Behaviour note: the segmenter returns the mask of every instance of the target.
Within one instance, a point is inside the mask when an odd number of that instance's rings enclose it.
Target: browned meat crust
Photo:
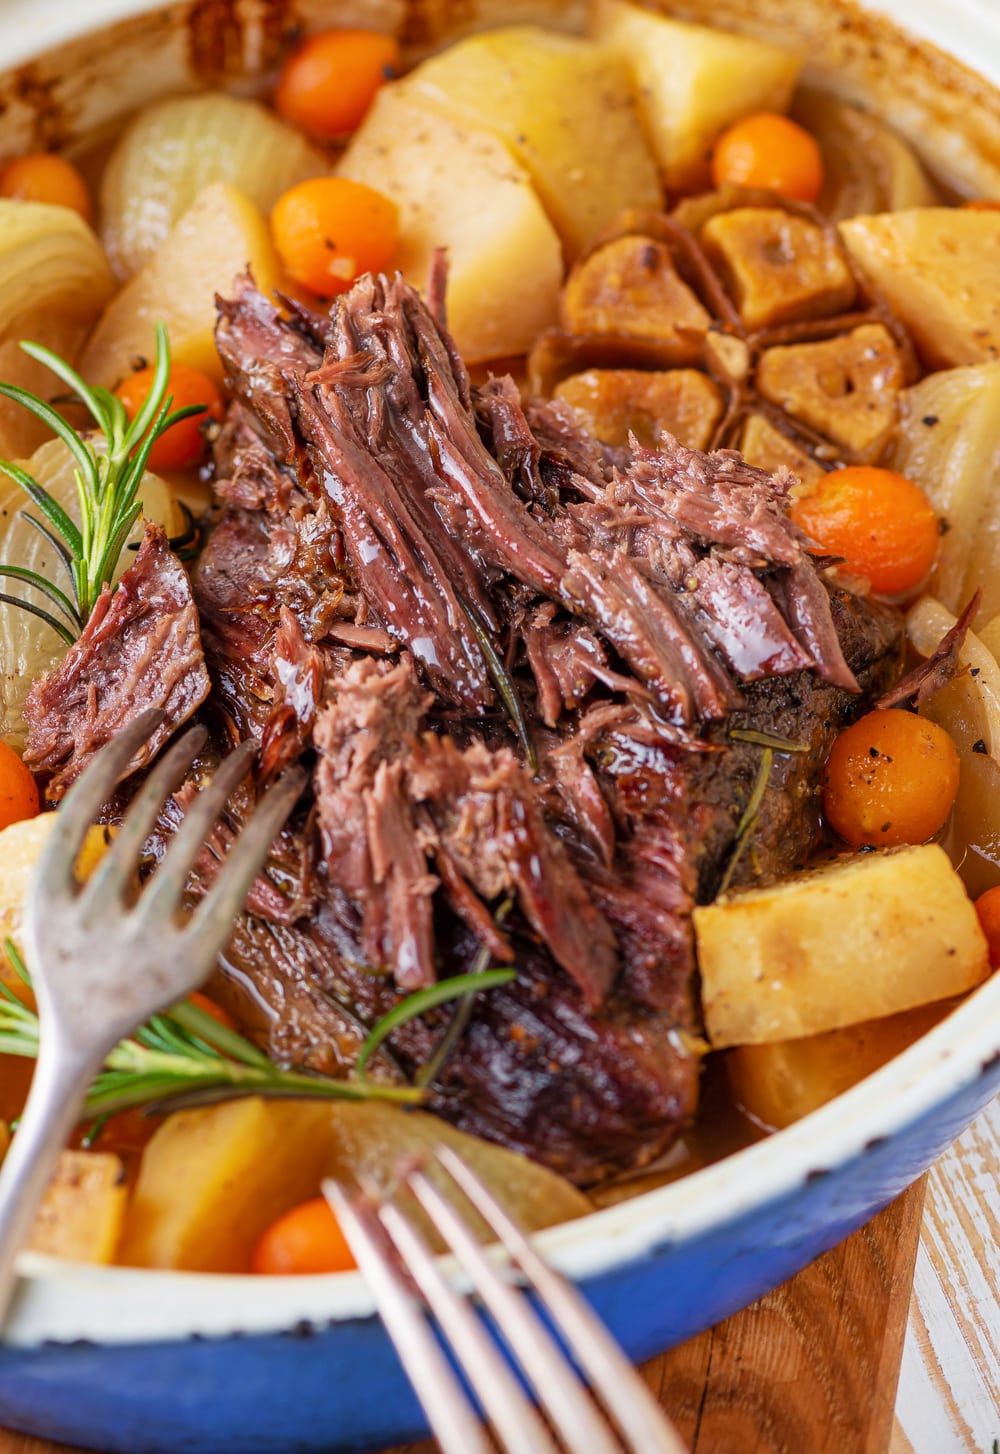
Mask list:
[[[833,735],[898,673],[899,618],[827,587],[784,510],[788,478],[752,469],[733,453],[635,449],[612,467],[560,406],[522,400],[508,379],[474,392],[441,327],[401,279],[365,278],[340,301],[329,324],[300,313],[285,321],[245,283],[222,310],[217,340],[237,396],[219,447],[220,493],[227,504],[194,574],[218,713],[232,735],[264,735],[266,772],[299,753],[316,754],[312,815],[285,834],[227,955],[218,989],[277,1058],[347,1074],[366,1029],[411,989],[469,969],[483,954],[517,965],[517,979],[465,1007],[461,1039],[430,1080],[431,1104],[459,1125],[519,1148],[585,1183],[654,1157],[693,1113],[699,1072],[690,908],[716,891],[763,760],[761,742],[740,738],[742,728],[792,741],[802,751],[776,753],[753,844],[732,878],[775,877],[809,853],[818,824],[813,788]],[[446,1007],[403,1025],[379,1059],[379,1074],[411,1075],[432,1059],[454,1011]],[[206,878],[226,849],[223,834],[201,867]]]
[[[105,587],[81,635],[59,666],[34,684],[23,708],[29,734],[24,759],[34,772],[47,778],[46,796],[52,801],[60,799],[94,754],[144,707],[162,708],[166,717],[128,767],[127,774],[144,766],[208,696],[210,683],[203,657],[198,619],[186,570],[172,553],[163,529],[148,524],[135,561],[124,573],[114,594]]]

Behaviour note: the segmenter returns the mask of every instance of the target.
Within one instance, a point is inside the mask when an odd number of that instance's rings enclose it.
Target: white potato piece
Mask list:
[[[114,280],[101,245],[92,230],[76,213],[65,207],[0,198],[0,378],[47,398],[53,391],[54,377],[47,367],[28,358],[19,347],[21,339],[41,343],[72,363],[99,313],[114,291]],[[17,458],[31,452],[49,433],[45,425],[16,403],[0,399],[0,457]]]
[[[943,849],[934,843],[848,857],[768,888],[749,890],[694,910],[706,1032],[714,1048],[792,1039],[895,1013],[970,990],[989,973],[987,946],[973,906]]]
[[[925,365],[933,369],[988,362],[1000,358],[1000,281],[995,263],[1000,245],[1000,212],[949,207],[922,207],[850,218],[839,223],[840,236],[861,271],[884,295],[911,332]]]
[[[587,1198],[562,1178],[523,1157],[458,1131],[436,1117],[379,1102],[269,1100],[250,1098],[169,1116],[146,1147],[124,1231],[119,1260],[128,1265],[221,1271],[246,1271],[255,1242],[274,1220],[295,1205],[318,1195],[325,1175],[354,1184],[361,1171],[388,1185],[402,1156],[429,1150],[441,1143],[454,1147],[524,1226],[534,1229],[584,1214],[592,1208]]]
[[[326,159],[297,131],[259,103],[215,92],[171,98],[144,108],[126,129],[109,160],[101,184],[102,237],[114,271],[122,278],[130,277],[149,262],[177,222],[209,184],[222,181],[235,187],[266,214],[283,191],[301,181],[330,171]]]
[[[53,668],[64,656],[67,644],[48,623],[5,601],[0,604],[0,738],[20,751],[24,743],[23,705],[34,678]],[[23,491],[5,476],[0,476],[0,562],[26,567],[52,581],[72,599],[69,578],[51,544],[29,522],[24,511],[37,517],[39,513]],[[51,439],[21,464],[79,524],[79,510],[74,476],[75,462],[67,446],[59,439]],[[135,525],[130,539],[134,543],[141,539],[144,518],[162,524],[170,535],[180,528],[181,520],[171,489],[156,475],[149,471],[144,477],[139,493],[144,515]],[[16,597],[32,601],[57,616],[55,608],[38,592],[11,577],[2,582],[2,589]],[[118,567],[119,576],[134,558],[133,551],[125,550]]]
[[[18,945],[21,937],[24,901],[30,876],[51,832],[56,828],[56,813],[44,812],[34,818],[17,822],[0,831],[0,980],[20,994],[24,994],[25,986],[8,961],[2,945],[8,938]],[[87,830],[76,865],[77,876],[83,881],[87,878],[105,852],[110,829],[98,824]]]
[[[407,88],[461,125],[494,133],[529,174],[541,200],[562,239],[570,260],[592,243],[619,212],[630,207],[657,208],[662,201],[657,172],[642,131],[626,65],[609,50],[580,39],[531,26],[515,26],[463,39],[417,67],[407,80]],[[461,172],[455,169],[455,184],[461,187]]]
[[[555,323],[562,276],[562,255],[559,240],[525,172],[494,135],[464,126],[428,106],[402,82],[383,88],[340,162],[339,172],[387,194],[399,207],[400,236],[395,264],[415,287],[425,290],[435,248],[446,247],[449,265],[446,301],[449,327],[464,358],[470,363],[526,353],[540,332]]]
[[[105,1265],[113,1262],[119,1239],[127,1197],[125,1171],[120,1158],[112,1153],[63,1150],[31,1227],[27,1245],[32,1250],[71,1260]]]
[[[759,40],[658,15],[624,0],[591,0],[588,33],[628,63],[634,75],[643,121],[669,190],[694,191],[707,185],[710,152],[721,132],[743,116],[760,110],[786,111],[801,67],[801,59],[794,51]]]
[[[883,1019],[867,1021],[816,1035],[765,1044],[745,1044],[725,1052],[725,1069],[738,1105],[762,1126],[775,1131],[794,1123],[877,1070],[937,1024],[956,1004],[951,1000],[918,1007]]]
[[[938,691],[922,706],[921,712],[949,731],[958,751],[961,765],[958,793],[943,845],[949,852],[971,895],[977,895],[1000,882],[1000,670],[995,653],[1000,636],[995,624],[979,633],[967,633],[958,658],[965,670]],[[956,619],[941,603],[928,598],[916,603],[907,616],[907,635],[914,650],[927,657]]]
[[[105,310],[81,358],[80,371],[89,383],[114,388],[128,374],[138,358],[151,361],[155,354],[155,324],[161,320],[167,329],[173,357],[200,369],[219,381],[223,373],[214,342],[215,293],[229,294],[235,277],[249,266],[260,289],[270,293],[279,283],[280,269],[266,222],[255,204],[236,188],[221,182],[205,187],[145,267],[127,283]]]
[[[931,592],[949,609],[957,613],[980,585],[985,590],[980,619],[988,619],[1000,611],[1000,428],[1000,362],[955,368],[931,374],[903,394],[903,418],[893,455],[892,466],[920,486],[946,525],[930,584]]]

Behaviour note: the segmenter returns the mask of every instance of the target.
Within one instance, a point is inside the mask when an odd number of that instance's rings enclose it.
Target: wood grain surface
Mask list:
[[[1000,1099],[983,1114],[934,1167],[929,1175],[925,1219],[915,1269],[914,1286],[902,1365],[891,1454],[990,1454],[1000,1437]]]
[[[927,1180],[919,1183],[866,1227],[749,1309],[645,1366],[644,1375],[675,1421],[694,1454],[987,1454],[1000,1432],[1000,1105],[998,1101],[935,1167]],[[63,1447],[0,1430],[0,1454],[74,1454]],[[422,1442],[391,1454],[434,1454],[436,1444]]]

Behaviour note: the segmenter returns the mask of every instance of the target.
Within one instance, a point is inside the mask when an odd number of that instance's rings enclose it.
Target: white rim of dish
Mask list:
[[[830,1172],[829,1189],[836,1196],[836,1170],[860,1157],[873,1144],[892,1139],[977,1080],[1000,1054],[1000,973],[977,990],[946,1019],[882,1069],[793,1126],[678,1181],[538,1234],[538,1245],[563,1272],[579,1282],[640,1259],[657,1245],[693,1240],[764,1207],[803,1186],[816,1172]],[[267,1277],[86,1266],[26,1252],[18,1265],[26,1280],[5,1337],[17,1346],[78,1339],[111,1344],[169,1341],[187,1337],[276,1332],[303,1322],[321,1324],[374,1315],[373,1303],[359,1272],[302,1277]]]
[[[1000,1051],[1000,979],[999,975],[887,1066],[795,1125],[669,1185],[538,1234],[539,1247],[568,1275],[580,1281],[640,1259],[657,1245],[701,1237],[795,1191],[816,1171],[832,1171],[857,1159],[872,1142],[894,1137],[974,1082]],[[277,1332],[302,1322],[322,1324],[375,1315],[372,1301],[358,1272],[309,1277],[259,1277],[86,1266],[27,1252],[18,1262],[23,1281],[4,1339],[14,1347],[80,1339],[110,1344],[170,1341],[188,1337]],[[886,15],[1000,84],[1000,43],[1000,17],[991,0],[878,0],[867,8]],[[93,30],[159,6],[156,0],[91,0],[87,6],[67,7],[64,0],[7,0],[0,14],[0,55],[6,70]]]

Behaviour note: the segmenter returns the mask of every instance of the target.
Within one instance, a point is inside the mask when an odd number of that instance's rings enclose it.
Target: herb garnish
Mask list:
[[[732,728],[727,735],[733,740],[741,741],[772,749],[777,752],[792,753],[807,753],[810,749],[810,744],[797,742],[772,733],[750,729]]]
[[[411,1086],[372,1081],[366,1074],[367,1063],[388,1037],[401,1025],[448,1000],[466,998],[514,979],[514,967],[455,976],[405,997],[372,1027],[358,1054],[353,1079],[337,1079],[312,1072],[281,1069],[251,1042],[187,999],[162,1014],[154,1016],[114,1048],[88,1091],[81,1112],[81,1119],[100,1119],[140,1106],[158,1112],[209,1104],[246,1095],[353,1100],[375,1099],[417,1106],[427,1098],[423,1084]],[[37,1013],[0,980],[0,1052],[35,1059],[39,1053],[39,1022]],[[29,989],[32,980],[14,943],[8,937],[4,945],[10,964]]]
[[[755,828],[760,809],[768,784],[773,763],[774,751],[771,747],[765,747],[762,753],[759,771],[753,788],[737,827],[733,850],[717,891],[719,897],[727,891],[738,863]]]
[[[155,1016],[110,1052],[104,1067],[90,1087],[81,1110],[81,1119],[100,1118],[141,1106],[162,1112],[249,1095],[352,1100],[377,1099],[406,1104],[420,1104],[425,1093],[419,1088],[364,1079],[338,1080],[312,1072],[284,1070],[274,1064],[253,1044],[189,1001],[183,1001],[164,1014]],[[40,1023],[34,1010],[20,1001],[8,986],[0,982],[0,1052],[37,1059]],[[15,946],[8,938],[5,950],[16,972],[29,987],[31,979]]]
[[[472,994],[510,982],[517,975],[513,967],[481,972],[475,969],[470,973],[451,977],[407,996],[375,1024],[361,1048],[355,1066],[355,1073],[359,1082],[369,1085],[365,1073],[368,1062],[386,1038],[402,1025],[428,1010],[453,999]],[[413,1094],[420,1097],[424,1093],[415,1087]]]
[[[45,520],[24,516],[55,548],[72,582],[73,600],[53,582],[31,570],[12,564],[0,565],[0,575],[15,579],[40,592],[57,611],[58,616],[28,600],[0,592],[0,600],[16,605],[43,619],[70,645],[81,633],[104,586],[111,585],[121,554],[143,506],[138,494],[150,452],[158,437],[180,420],[203,410],[204,405],[193,405],[171,412],[172,396],[168,396],[170,353],[165,327],[157,323],[154,378],[148,396],[131,422],[121,400],[108,389],[88,386],[78,373],[53,351],[28,341],[20,344],[25,354],[53,370],[90,414],[103,437],[103,447],[73,428],[50,404],[18,386],[0,382],[0,395],[21,404],[54,431],[74,456],[80,527],[49,492],[20,466],[10,461],[0,461],[0,470],[23,489]]]

